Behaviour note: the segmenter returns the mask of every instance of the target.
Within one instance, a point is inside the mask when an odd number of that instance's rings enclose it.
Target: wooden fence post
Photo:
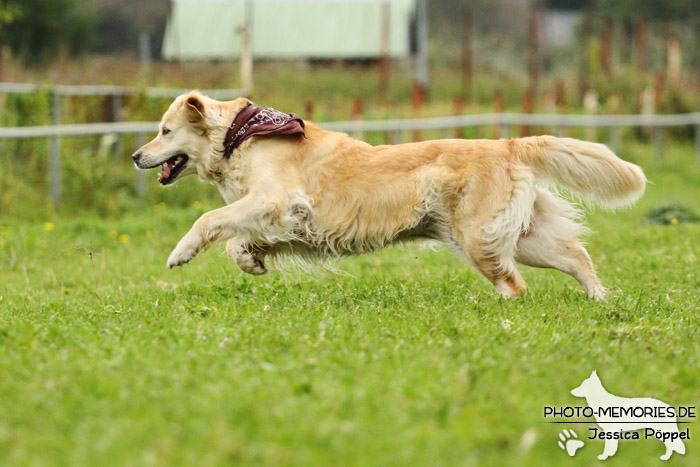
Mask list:
[[[457,116],[461,116],[463,113],[463,109],[465,101],[462,96],[456,96],[453,101],[454,107],[454,114]],[[456,127],[454,130],[454,138],[461,139],[463,138],[463,131],[461,127]]]
[[[354,98],[351,114],[351,120],[356,121],[361,121],[363,118],[364,105],[361,97]],[[364,135],[362,131],[353,132],[352,136],[357,139],[363,139]]]
[[[640,71],[647,72],[648,39],[648,25],[646,17],[640,16],[637,21],[637,66]]]
[[[417,51],[415,63],[416,65],[416,84],[421,87],[422,93],[427,93],[429,82],[429,68],[428,45],[429,40],[428,23],[428,0],[417,0],[416,5],[416,23]]]
[[[311,121],[313,120],[314,109],[314,105],[313,101],[307,101],[305,105],[305,119]]]
[[[655,112],[659,113],[663,112],[664,97],[666,80],[664,73],[659,72],[656,77],[654,96],[655,97],[654,102]],[[663,159],[665,131],[662,127],[655,127],[653,131],[653,137],[655,156],[656,160],[660,163]]]
[[[613,31],[613,23],[611,17],[605,17],[602,22],[602,27],[601,38],[602,42],[600,59],[602,68],[609,78],[612,74],[612,53]]]
[[[56,210],[60,205],[62,193],[61,178],[61,172],[60,137],[53,135],[50,139],[50,157],[49,164],[50,192],[52,200],[54,204]],[[51,96],[51,111],[52,125],[59,125],[61,117],[60,100],[60,96],[55,90]]]
[[[667,74],[669,83],[673,86],[676,87],[680,86],[681,82],[682,64],[682,54],[680,44],[677,39],[670,39],[667,43]]]
[[[564,82],[560,79],[557,79],[555,86],[555,105],[560,109],[566,105],[566,94]]]
[[[621,131],[620,127],[616,126],[611,126],[609,129],[609,144],[611,149],[615,152],[619,152],[621,145]],[[609,96],[608,101],[608,106],[609,110],[612,114],[616,115],[620,113],[621,103],[620,96],[614,93]]]
[[[561,112],[566,104],[566,94],[564,82],[560,78],[555,85],[555,105],[557,109],[557,112]],[[554,129],[556,136],[561,137],[565,136],[566,134],[564,127],[557,125]]]
[[[250,24],[248,22],[240,27],[241,39],[241,45],[242,47],[240,61],[240,70],[243,88],[247,97],[251,97],[254,88],[253,73],[253,57],[251,39]]]
[[[583,45],[580,59],[579,76],[578,84],[579,86],[579,96],[582,100],[589,86],[589,58],[590,38],[592,34],[592,17],[588,14],[584,14],[582,31],[583,37]]]
[[[462,43],[461,65],[462,73],[462,93],[465,98],[471,101],[472,97],[472,84],[473,64],[472,53],[473,21],[471,8],[465,5],[462,9],[461,25]]]
[[[419,82],[415,82],[413,89],[412,102],[413,118],[417,119],[421,118],[422,112],[422,107],[424,99],[424,89]],[[413,142],[420,141],[421,137],[421,130],[413,130]]]
[[[386,106],[389,84],[389,69],[390,59],[389,60],[390,49],[391,2],[387,0],[383,0],[381,7],[380,53],[379,66],[379,76],[380,80],[379,91],[379,101],[382,106]]]
[[[539,72],[540,67],[539,46],[541,25],[539,7],[536,2],[531,12],[529,23],[528,59],[528,67],[530,100],[536,98],[539,90]]]
[[[531,114],[533,109],[533,97],[532,93],[530,89],[526,89],[523,95],[521,103],[522,109],[522,114]],[[521,137],[530,136],[531,132],[531,127],[528,125],[521,125]]]
[[[592,114],[596,114],[599,108],[598,95],[594,90],[589,89],[585,92],[583,102],[584,109],[587,113]],[[593,127],[586,127],[586,139],[592,141],[597,141],[597,128]]]
[[[504,100],[502,92],[499,90],[494,93],[493,99],[493,103],[494,113],[499,113],[499,114],[504,112]],[[503,138],[507,138],[506,134],[507,130],[507,126],[505,130],[503,125],[497,124],[495,127],[494,137],[497,139]]]
[[[694,129],[695,143],[695,148],[696,160],[699,165],[700,163],[700,124],[696,125],[695,125]]]

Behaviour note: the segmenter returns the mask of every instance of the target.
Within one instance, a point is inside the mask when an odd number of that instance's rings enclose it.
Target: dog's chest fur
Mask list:
[[[213,180],[226,203],[230,204],[240,199],[249,191],[245,179],[243,165],[240,158],[236,157],[229,160],[227,165],[220,168],[216,176]]]

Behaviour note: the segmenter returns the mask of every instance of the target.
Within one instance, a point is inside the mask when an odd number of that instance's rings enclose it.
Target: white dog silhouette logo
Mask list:
[[[668,460],[674,452],[685,455],[685,446],[682,440],[683,435],[678,428],[675,413],[670,405],[652,398],[628,398],[616,396],[608,392],[603,386],[595,370],[577,388],[570,391],[573,396],[585,398],[587,404],[592,410],[597,423],[603,430],[599,433],[594,433],[595,437],[605,440],[604,452],[597,458],[603,461],[617,452],[619,439],[639,439],[638,433],[631,437],[629,432],[644,429],[646,437],[653,436],[664,443],[666,451],[659,459]],[[596,428],[590,430],[597,432]]]

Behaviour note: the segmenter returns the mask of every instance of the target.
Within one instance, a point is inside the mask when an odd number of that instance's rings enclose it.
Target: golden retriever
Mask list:
[[[586,229],[579,223],[580,211],[546,186],[553,182],[587,200],[608,208],[627,207],[643,195],[646,179],[640,167],[620,159],[604,145],[572,139],[547,136],[493,140],[468,140],[452,139],[393,145],[373,146],[342,133],[328,131],[305,121],[305,135],[254,136],[237,147],[230,157],[223,157],[224,139],[237,113],[252,103],[245,97],[221,103],[194,91],[178,97],[162,117],[159,135],[132,155],[139,170],[161,166],[160,184],[167,185],[191,173],[216,184],[228,205],[202,215],[174,249],[167,261],[168,268],[185,264],[217,241],[228,240],[226,251],[244,272],[263,275],[266,259],[284,256],[321,258],[369,252],[406,239],[433,239],[458,253],[487,278],[504,298],[523,294],[527,287],[515,263],[563,271],[579,281],[590,299],[605,299],[606,291],[598,279],[588,253],[578,238]]]

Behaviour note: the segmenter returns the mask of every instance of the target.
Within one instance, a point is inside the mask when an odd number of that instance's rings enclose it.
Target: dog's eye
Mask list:
[[[164,136],[171,132],[171,130],[165,127],[163,127],[162,130],[162,135],[164,135]]]

